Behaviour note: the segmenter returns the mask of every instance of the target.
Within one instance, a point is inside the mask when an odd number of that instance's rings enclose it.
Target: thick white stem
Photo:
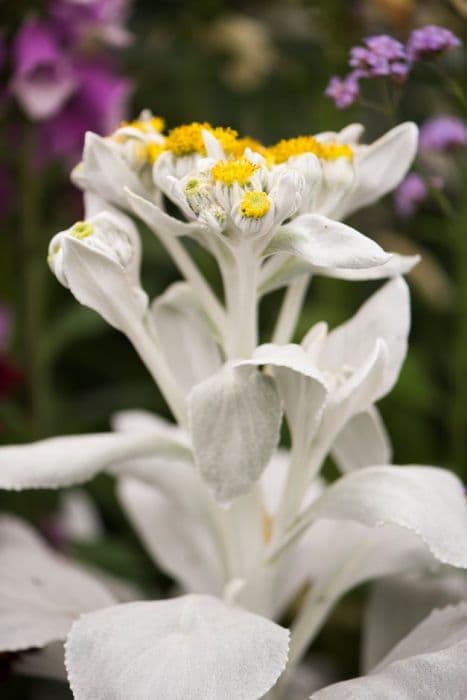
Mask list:
[[[224,284],[227,309],[226,352],[229,359],[250,358],[257,344],[258,320],[257,282],[259,271],[259,262],[251,247],[247,243],[234,249],[234,256],[230,264],[222,266],[222,273]]]
[[[184,397],[162,353],[148,332],[143,323],[137,322],[131,329],[127,330],[127,336],[132,343],[151,375],[154,379],[175,418],[181,427],[187,427],[187,415],[185,401]]]
[[[180,241],[176,236],[158,231],[157,235],[160,240],[167,250],[181,273],[197,295],[205,311],[217,329],[221,338],[224,338],[226,319],[226,314],[221,304]]]
[[[284,295],[279,315],[275,327],[272,338],[272,342],[276,344],[287,344],[292,340],[296,327],[307,289],[311,276],[305,275],[294,281],[288,286]]]

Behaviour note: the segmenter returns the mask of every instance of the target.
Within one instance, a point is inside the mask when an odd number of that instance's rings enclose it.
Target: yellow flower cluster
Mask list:
[[[179,157],[195,154],[206,156],[206,149],[203,138],[203,130],[208,131],[218,140],[227,156],[232,159],[231,163],[226,162],[220,163],[213,168],[213,178],[228,184],[235,182],[245,184],[251,176],[253,165],[244,158],[244,152],[247,147],[264,157],[268,166],[286,162],[289,158],[307,153],[311,153],[324,160],[335,160],[339,158],[353,159],[353,151],[350,145],[333,142],[322,143],[310,135],[281,140],[268,148],[260,142],[249,137],[239,137],[237,132],[229,127],[213,127],[209,122],[192,122],[192,123],[178,126],[170,130],[162,143],[149,142],[141,150],[141,160],[152,165],[164,151]],[[162,135],[165,125],[164,119],[156,115],[145,119],[138,119],[127,123],[123,123],[121,127],[132,127],[148,135],[155,133]],[[112,137],[119,141],[123,141],[127,138],[117,133]]]

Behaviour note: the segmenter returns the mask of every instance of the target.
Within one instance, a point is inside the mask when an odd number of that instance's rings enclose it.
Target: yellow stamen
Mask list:
[[[288,139],[283,139],[268,149],[275,163],[279,164],[287,161],[290,157],[297,156],[307,153],[315,154],[318,158],[333,160],[342,157],[352,159],[353,155],[352,148],[346,144],[340,144],[332,142],[326,143],[321,143],[312,136],[299,136],[299,137]]]
[[[170,150],[175,156],[182,156],[197,153],[207,155],[202,136],[203,129],[212,131],[212,127],[206,121],[205,123],[193,122],[193,123],[176,127],[169,132],[165,143],[166,149]]]
[[[158,116],[154,116],[147,119],[138,119],[128,122],[122,122],[120,127],[131,127],[139,130],[145,133],[149,133],[156,132],[160,133],[164,130],[165,126],[165,120]]]
[[[254,152],[258,153],[262,155],[267,159],[269,155],[268,149],[264,145],[258,141],[250,137],[243,137],[235,140],[228,151],[230,155],[239,158],[243,155],[246,148],[250,148]]]
[[[87,222],[81,221],[76,223],[75,223],[70,232],[71,236],[79,240],[84,239],[88,237],[92,234],[94,229],[92,224]]]
[[[261,191],[249,191],[244,194],[240,206],[240,211],[243,216],[250,218],[261,218],[270,210],[270,200],[267,194]]]
[[[204,156],[207,154],[202,135],[203,130],[209,131],[217,138],[224,149],[229,152],[233,145],[238,133],[229,127],[225,128],[221,127],[213,127],[208,123],[193,122],[193,123],[176,127],[169,132],[165,144],[166,149],[171,151],[175,156],[182,156],[197,153]]]
[[[145,155],[146,159],[150,164],[154,164],[161,154],[165,149],[165,145],[158,143],[148,143],[145,147]]]
[[[259,170],[259,166],[252,163],[245,158],[240,158],[242,159],[227,161],[220,161],[215,164],[211,170],[211,174],[214,180],[221,182],[229,186],[233,185],[235,183],[242,185],[246,185],[250,180],[254,173]]]

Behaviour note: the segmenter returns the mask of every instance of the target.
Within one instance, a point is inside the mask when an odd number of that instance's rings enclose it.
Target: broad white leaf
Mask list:
[[[129,188],[136,193],[141,195],[145,193],[142,183],[120,153],[118,145],[110,139],[99,136],[91,132],[86,132],[82,162],[72,171],[72,182],[84,191],[89,190],[118,207],[127,208],[125,188]]]
[[[111,433],[80,435],[45,439],[31,444],[0,447],[0,488],[11,490],[19,490],[39,488],[57,488],[84,482],[94,477],[97,473],[110,469],[119,473],[126,472],[119,465],[129,459],[153,454],[164,459],[169,468],[170,463],[187,457],[187,448],[177,442],[155,432],[144,432],[123,434]],[[126,473],[133,473],[130,461]]]
[[[255,350],[251,359],[244,362],[244,364],[265,365],[271,366],[278,386],[294,441],[302,444],[312,440],[319,425],[323,412],[328,393],[327,383],[325,378],[300,345],[292,344],[283,345],[265,344]]]
[[[220,595],[226,583],[226,573],[210,501],[210,495],[194,469],[178,464],[172,466],[152,464],[153,481],[160,484],[159,489],[135,479],[122,479],[119,483],[118,494],[124,508],[150,554],[161,568],[176,579],[187,592],[202,592]],[[161,473],[163,468],[167,474]]]
[[[366,268],[384,264],[391,258],[379,245],[354,229],[344,224],[317,214],[305,214],[296,218],[293,222],[278,229],[265,254],[284,253],[301,258],[315,266],[323,267],[348,268]]]
[[[114,607],[84,616],[72,627],[66,646],[66,661],[70,684],[76,700],[145,700],[149,697],[176,700],[251,700],[261,697],[273,686],[286,664],[288,649],[288,631],[267,619],[242,610],[229,607],[219,600],[209,596],[190,595],[166,601],[131,603]]]
[[[223,364],[219,346],[216,342],[213,330],[210,325],[208,320],[191,289],[186,283],[175,283],[161,296],[155,299],[151,306],[151,317],[154,323],[157,340],[176,379],[186,395],[194,386],[218,371]]]
[[[115,604],[115,598],[99,581],[83,570],[71,564],[48,548],[26,524],[15,518],[5,516],[0,519],[0,651],[17,651],[35,647],[41,647],[51,642],[65,639],[71,624],[81,613]]]
[[[357,147],[354,162],[356,173],[355,184],[341,201],[332,215],[338,218],[346,217],[355,211],[374,202],[395,188],[405,176],[411,165],[416,155],[418,142],[418,130],[415,124],[407,122],[395,127],[370,145]]]
[[[429,567],[436,561],[461,568],[467,568],[467,511],[462,483],[449,471],[432,467],[408,466],[404,467],[374,466],[350,472],[333,484],[305,512],[301,520],[288,536],[290,541],[313,523],[306,534],[311,579],[331,582],[334,576],[339,575],[339,594],[362,581],[420,567]]]
[[[393,649],[369,675],[332,685],[311,695],[312,700],[413,700],[464,700],[467,683],[467,668],[465,661],[467,650],[467,603],[462,603],[458,605],[435,611],[419,625]]]
[[[246,492],[254,481],[258,479],[269,460],[278,442],[281,419],[280,399],[272,378],[261,373],[254,368],[227,364],[221,371],[194,387],[188,398],[189,413],[195,461],[202,476],[213,491],[216,499],[228,502]]]
[[[462,571],[446,567],[439,572],[428,574],[421,573],[382,579],[372,584],[369,602],[366,608],[362,632],[363,636],[362,647],[362,667],[366,673],[377,664],[391,649],[435,608],[440,608],[467,600],[467,573]]]
[[[401,276],[388,282],[365,302],[351,319],[330,332],[322,349],[318,362],[321,371],[339,372],[344,368],[357,368],[369,357],[377,340],[383,339],[388,349],[388,362],[386,366],[384,380],[379,398],[391,390],[398,376],[407,351],[407,340],[410,327],[410,302],[408,286]]]
[[[392,450],[388,434],[379,413],[374,406],[367,411],[356,415],[351,418],[340,432],[333,444],[332,451],[333,457],[342,473],[372,465],[385,465],[391,463]]]

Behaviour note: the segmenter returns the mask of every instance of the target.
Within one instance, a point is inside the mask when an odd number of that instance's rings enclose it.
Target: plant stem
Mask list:
[[[228,319],[226,333],[226,354],[229,359],[250,358],[257,344],[258,322],[258,310],[257,287],[259,272],[259,262],[247,242],[235,249],[231,264],[222,267]]]
[[[307,274],[289,284],[284,295],[280,311],[273,334],[272,342],[276,344],[286,344],[292,340],[303,302],[311,276]]]

